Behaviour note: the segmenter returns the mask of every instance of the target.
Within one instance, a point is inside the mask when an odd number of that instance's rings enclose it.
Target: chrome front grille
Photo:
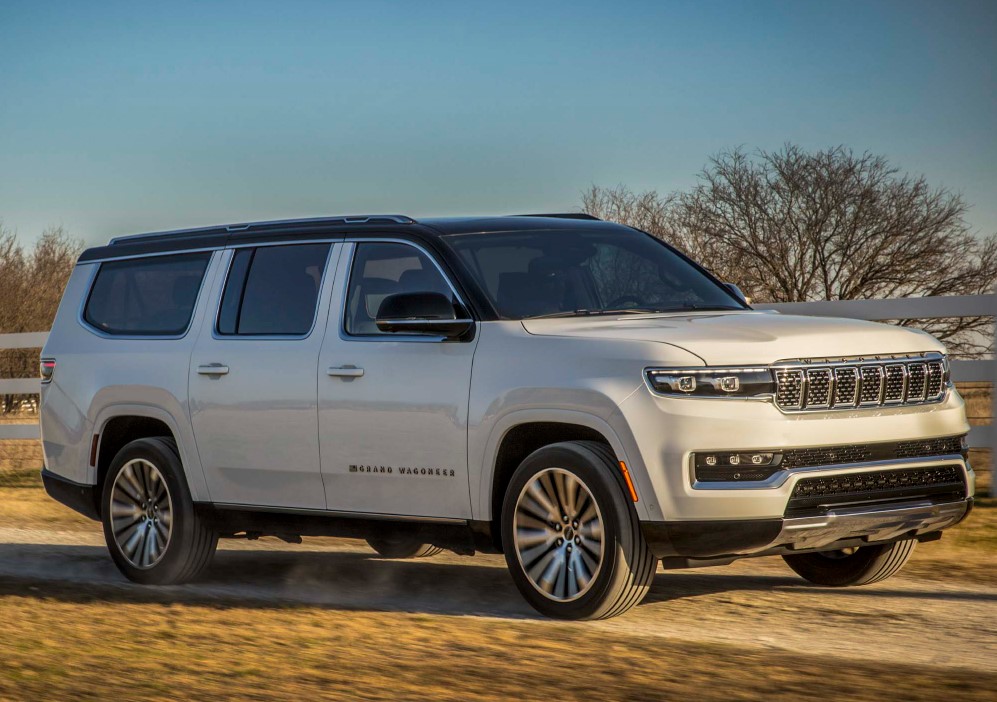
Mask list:
[[[783,411],[793,411],[864,408],[937,403],[944,398],[948,371],[945,359],[938,353],[911,357],[885,357],[779,363],[775,368],[776,388],[776,403]]]

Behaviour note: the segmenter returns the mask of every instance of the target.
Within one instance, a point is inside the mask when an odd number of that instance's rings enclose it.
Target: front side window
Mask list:
[[[725,288],[661,242],[638,231],[549,230],[529,232],[478,233],[446,236],[444,240],[456,251],[503,318],[522,319],[534,317],[709,310],[745,309],[744,305]]]
[[[84,310],[84,321],[107,334],[131,336],[178,336],[188,328],[211,252],[194,253],[105,262],[100,265]]]
[[[357,244],[351,271],[344,323],[346,332],[351,335],[360,336],[386,334],[378,329],[375,322],[380,305],[388,296],[401,293],[430,292],[442,294],[452,299],[454,294],[446,280],[432,261],[418,249],[404,244],[371,242]]]
[[[282,335],[301,336],[309,333],[313,325],[317,307],[319,291],[330,248],[330,243],[269,246],[239,249],[235,251],[220,305],[217,330],[222,335]]]

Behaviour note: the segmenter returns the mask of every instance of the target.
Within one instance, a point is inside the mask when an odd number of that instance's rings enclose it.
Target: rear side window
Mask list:
[[[107,262],[101,264],[84,310],[84,320],[96,329],[112,335],[157,336],[177,336],[188,328],[211,252],[196,253]]]
[[[220,306],[217,330],[221,335],[284,335],[303,336],[311,330],[316,312],[319,291],[331,244],[323,243],[263,247],[237,250],[234,255]]]

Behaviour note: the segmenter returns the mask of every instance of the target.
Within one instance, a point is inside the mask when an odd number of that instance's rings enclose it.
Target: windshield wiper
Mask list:
[[[678,306],[656,310],[660,312],[703,311],[743,311],[748,308],[729,305],[704,305],[689,304]]]
[[[544,319],[574,317],[599,316],[626,314],[648,314],[690,311],[740,311],[746,309],[741,307],[722,305],[699,306],[694,304],[662,308],[632,308],[610,309],[580,309],[550,313],[528,317],[524,319]]]
[[[525,319],[539,319],[558,318],[578,316],[594,316],[624,314],[644,314],[668,311],[655,308],[623,308],[621,309],[581,309],[557,312],[526,317]]]

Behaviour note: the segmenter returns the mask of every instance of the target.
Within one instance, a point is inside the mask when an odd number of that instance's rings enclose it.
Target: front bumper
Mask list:
[[[654,555],[659,558],[716,559],[822,550],[889,542],[931,534],[959,523],[969,514],[974,500],[970,497],[958,501],[939,503],[923,500],[891,504],[833,508],[820,515],[795,518],[669,522],[642,522],[642,531]]]
[[[957,464],[964,473],[967,497],[973,496],[975,476],[963,456],[955,453],[921,458],[900,458],[783,469],[764,482],[696,482],[693,454],[699,452],[759,452],[914,441],[962,435],[969,431],[964,402],[957,392],[950,391],[943,402],[935,405],[863,409],[783,415],[771,402],[659,397],[646,390],[636,392],[619,406],[622,420],[632,432],[635,446],[628,451],[628,465],[637,482],[640,499],[649,522],[692,522],[782,520],[799,481],[816,476],[841,476],[868,471],[927,468]]]

